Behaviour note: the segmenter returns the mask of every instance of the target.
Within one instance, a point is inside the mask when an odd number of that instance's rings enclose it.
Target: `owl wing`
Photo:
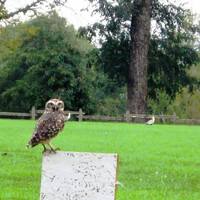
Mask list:
[[[64,114],[56,113],[47,113],[45,112],[39,119],[34,130],[32,137],[29,143],[32,147],[35,146],[41,142],[54,137],[61,131],[64,129],[65,122],[65,118]]]

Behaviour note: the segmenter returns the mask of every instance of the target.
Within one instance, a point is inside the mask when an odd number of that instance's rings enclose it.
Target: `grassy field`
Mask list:
[[[111,123],[79,122],[68,122],[64,131],[55,138],[52,143],[55,147],[59,147],[64,151],[86,152],[119,153],[119,170],[118,179],[125,187],[118,185],[117,200],[179,200],[200,200],[200,127],[196,126],[159,125],[147,126],[139,124]],[[26,120],[0,120],[0,200],[39,200],[41,172],[42,152],[43,149],[41,145],[26,151],[25,146],[31,135],[36,121]]]

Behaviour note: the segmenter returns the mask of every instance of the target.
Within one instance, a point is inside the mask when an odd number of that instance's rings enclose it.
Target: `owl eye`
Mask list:
[[[63,103],[58,103],[58,106],[61,106],[62,104]]]
[[[55,105],[53,103],[49,103],[50,108],[51,107]]]

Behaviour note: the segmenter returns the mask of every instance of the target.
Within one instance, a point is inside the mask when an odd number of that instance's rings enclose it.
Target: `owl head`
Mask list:
[[[64,111],[64,105],[63,101],[62,101],[58,99],[51,99],[46,103],[45,107],[45,111],[49,111],[53,112],[58,111]]]

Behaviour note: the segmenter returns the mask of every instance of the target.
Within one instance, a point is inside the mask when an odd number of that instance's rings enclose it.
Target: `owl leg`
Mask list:
[[[52,152],[57,153],[55,152],[61,149],[59,148],[55,148],[50,144],[52,143],[48,143],[49,147],[50,145],[51,151],[54,151]]]
[[[47,152],[45,151],[49,151],[48,150],[44,144],[42,142],[42,144],[44,148],[43,152],[41,153]]]

